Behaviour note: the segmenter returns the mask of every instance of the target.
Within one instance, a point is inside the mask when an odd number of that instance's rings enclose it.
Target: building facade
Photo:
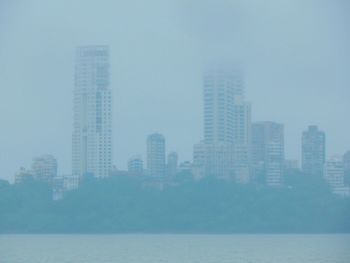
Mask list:
[[[344,169],[346,172],[350,172],[350,151],[348,151],[343,155]]]
[[[166,171],[165,150],[165,140],[164,136],[158,133],[150,134],[147,138],[147,173],[149,176],[156,177],[162,177],[166,175]]]
[[[244,90],[243,75],[240,69],[232,68],[216,68],[214,69],[209,69],[204,73],[203,82],[203,94],[204,116],[204,141],[209,144],[216,143],[223,143],[230,144],[234,143],[235,121],[235,101],[237,97],[243,98],[244,94]]]
[[[33,174],[31,170],[28,170],[23,167],[19,167],[21,168],[15,173],[15,178],[14,183],[17,184],[25,182],[27,180],[34,179],[34,178]]]
[[[284,128],[283,124],[272,122],[265,121],[267,122],[259,122],[253,123],[252,128],[252,160],[254,175],[259,182],[264,182],[269,186],[281,186],[283,182],[284,160]]]
[[[141,157],[141,156],[136,155],[138,156],[132,156],[128,161],[128,172],[133,175],[142,175],[143,173],[143,161]]]
[[[172,152],[167,155],[167,175],[170,176],[175,176],[178,171],[178,154],[176,152]]]
[[[343,159],[339,156],[334,156],[327,160],[324,166],[324,177],[327,182],[329,185],[333,193],[336,194],[343,196],[347,196],[350,194],[350,190],[349,187],[345,186],[345,181],[344,164]]]
[[[57,160],[51,155],[42,155],[44,156],[37,157],[33,159],[31,169],[34,179],[46,183],[52,186],[54,178],[57,177]]]
[[[219,179],[234,179],[233,162],[233,144],[221,143],[206,143],[203,141],[198,144],[194,144],[193,161],[193,173],[195,178],[199,179],[210,176],[215,177]]]
[[[344,169],[345,175],[345,184],[349,186],[350,186],[350,151],[347,151],[343,156]]]
[[[109,175],[112,167],[112,97],[109,78],[109,48],[106,46],[84,46],[77,49],[76,57],[75,76],[74,101],[74,120],[72,144],[72,176],[75,182],[76,188],[80,181],[84,176],[89,174],[98,177],[105,177]]]
[[[180,163],[178,169],[179,173],[185,172],[187,173],[191,173],[192,171],[192,167],[193,167],[191,162],[189,161],[184,161]]]
[[[326,157],[326,137],[324,132],[319,130],[318,127],[313,125],[308,127],[308,130],[302,133],[302,171],[304,175],[311,176],[322,176]]]
[[[249,183],[251,180],[251,161],[252,163],[251,142],[251,104],[245,101],[244,97],[241,95],[236,95],[234,101],[234,130],[233,134],[234,138],[233,145],[233,158],[232,156],[234,179],[239,183]]]
[[[198,178],[206,176],[214,176],[218,178],[236,180],[240,182],[249,181],[250,171],[250,156],[251,106],[244,99],[244,87],[243,74],[241,70],[233,67],[219,67],[207,70],[204,74],[203,81],[204,131],[204,140],[194,146],[193,168],[195,173]]]

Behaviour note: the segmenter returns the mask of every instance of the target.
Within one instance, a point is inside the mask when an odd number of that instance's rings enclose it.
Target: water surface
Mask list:
[[[138,235],[133,235],[0,235],[0,263],[126,263],[227,263],[231,262],[240,263],[350,263],[350,235],[169,235]]]

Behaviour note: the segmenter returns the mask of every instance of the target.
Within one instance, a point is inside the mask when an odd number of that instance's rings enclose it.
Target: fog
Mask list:
[[[301,132],[310,124],[316,124],[327,133],[327,155],[341,154],[350,149],[350,124],[348,115],[350,111],[350,2],[345,0],[331,0],[258,1],[171,0],[127,1],[46,1],[42,0],[22,1],[11,1],[1,0],[0,5],[0,118],[1,122],[0,139],[0,156],[1,178],[12,180],[13,175],[20,166],[29,167],[33,157],[46,153],[52,154],[57,158],[60,174],[71,174],[71,146],[75,48],[81,45],[108,44],[111,52],[111,86],[113,94],[113,162],[119,169],[125,169],[127,159],[134,154],[142,154],[145,160],[146,136],[154,131],[164,134],[168,151],[177,151],[181,160],[192,160],[192,145],[203,138],[202,95],[202,72],[203,66],[222,59],[241,62],[244,68],[246,81],[246,97],[252,104],[252,120],[269,120],[285,123],[286,159],[300,159]]]

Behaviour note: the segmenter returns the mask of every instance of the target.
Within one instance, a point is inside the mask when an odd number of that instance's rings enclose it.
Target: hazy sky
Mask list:
[[[203,66],[211,61],[224,58],[243,62],[245,70],[247,99],[253,103],[253,120],[270,120],[285,123],[286,158],[300,159],[300,133],[310,124],[318,124],[327,134],[328,155],[343,154],[350,146],[350,0],[272,0],[268,1],[250,0],[140,0],[116,1],[61,0],[57,1],[37,0],[26,1],[0,0],[0,160],[1,178],[11,179],[20,166],[29,167],[33,156],[49,153],[57,157],[59,164],[59,173],[69,174],[71,170],[72,105],[75,50],[78,45],[107,44],[111,48],[111,85],[113,92],[114,162],[118,168],[125,169],[128,156],[139,153],[145,157],[145,141],[148,134],[155,131],[163,133],[166,137],[167,151],[178,151],[181,160],[192,160],[192,146],[202,138],[202,111],[201,74]]]

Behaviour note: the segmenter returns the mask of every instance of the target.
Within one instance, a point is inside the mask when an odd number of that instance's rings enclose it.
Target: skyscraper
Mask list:
[[[194,145],[194,159],[193,166],[196,171],[200,171],[205,176],[210,175],[225,179],[235,179],[241,182],[245,182],[249,180],[250,154],[250,149],[251,105],[244,100],[244,88],[243,75],[241,70],[234,67],[215,67],[217,68],[207,70],[204,74],[203,80],[204,123],[204,139],[201,143]]]
[[[244,96],[240,95],[236,95],[234,101],[234,126],[233,157],[233,169],[235,178],[238,183],[247,183],[250,181],[251,171],[251,108],[251,104],[245,101]]]
[[[244,86],[242,72],[235,68],[221,68],[209,69],[204,73],[203,93],[204,107],[204,139],[205,143],[234,143],[235,119],[235,109],[234,111],[235,99],[238,97],[243,97],[244,93]]]
[[[304,131],[302,135],[302,170],[305,175],[312,176],[322,176],[323,172],[323,168],[325,163],[325,155],[326,157],[325,148],[326,148],[325,143],[326,138],[324,132],[319,130],[317,126],[309,126],[307,131]]]
[[[156,177],[161,177],[165,176],[166,171],[165,154],[165,139],[163,135],[156,133],[152,134],[147,137],[147,172],[149,176]]]
[[[99,177],[104,177],[109,175],[112,165],[112,98],[109,79],[109,48],[106,46],[84,46],[77,49],[76,55],[75,78],[74,101],[74,121],[72,145],[72,174],[76,187],[85,174],[90,174]]]
[[[256,177],[260,177],[268,186],[281,186],[283,178],[284,162],[284,129],[283,124],[272,122],[265,121],[267,122],[259,122],[253,123],[252,128],[252,160],[254,173]]]

